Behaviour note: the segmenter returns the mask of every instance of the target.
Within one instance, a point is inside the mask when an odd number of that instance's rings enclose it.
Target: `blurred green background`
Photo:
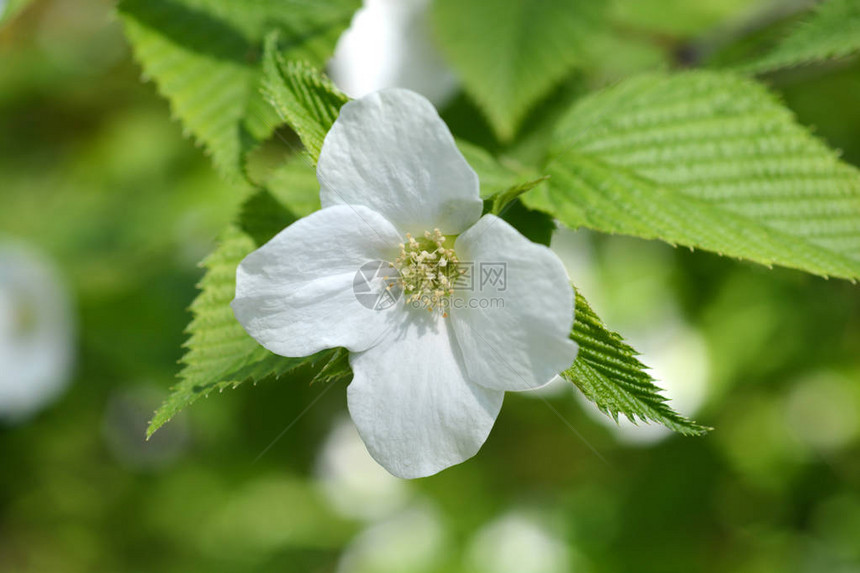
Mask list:
[[[702,439],[650,434],[647,439],[611,429],[567,387],[553,388],[538,398],[510,393],[490,439],[476,458],[430,478],[407,483],[389,477],[370,462],[345,419],[345,386],[309,386],[307,374],[209,397],[145,442],[146,421],[173,384],[201,260],[235,212],[245,193],[218,178],[201,150],[188,141],[151,84],[143,83],[110,2],[100,0],[41,0],[0,28],[0,240],[29,244],[56,262],[72,297],[77,321],[76,362],[72,381],[59,399],[28,419],[0,423],[0,572],[436,571],[491,572],[860,572],[860,287],[792,271],[764,268],[633,239],[560,232],[553,243],[600,314],[659,363],[660,345],[680,349],[662,369],[682,411],[716,430]],[[739,26],[761,2],[734,0],[692,2],[619,0],[613,11],[617,28],[583,78],[594,84],[652,67],[684,65],[702,49],[731,59],[784,24]],[[767,79],[797,115],[856,165],[860,164],[860,66],[855,62],[779,74]],[[683,403],[685,380],[697,372],[696,396]],[[462,124],[461,134],[479,141],[486,128]]]

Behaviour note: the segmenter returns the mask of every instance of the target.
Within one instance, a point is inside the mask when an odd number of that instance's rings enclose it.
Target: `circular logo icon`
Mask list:
[[[376,260],[368,262],[360,267],[356,273],[353,283],[354,294],[359,303],[371,310],[385,310],[394,305],[399,299],[402,293],[399,271],[388,262]]]

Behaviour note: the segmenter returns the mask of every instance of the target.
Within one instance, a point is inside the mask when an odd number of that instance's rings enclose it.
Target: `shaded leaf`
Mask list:
[[[548,246],[551,244],[552,235],[556,231],[557,226],[553,218],[544,212],[526,208],[520,200],[515,200],[510,203],[500,212],[499,216],[509,223],[530,241]]]
[[[812,12],[809,18],[802,22],[770,52],[751,63],[741,66],[738,70],[749,73],[761,73],[849,56],[860,51],[860,3],[856,0],[828,0],[818,4]]]
[[[482,108],[500,138],[510,141],[528,111],[538,100],[547,95],[582,58],[584,51],[582,47],[602,19],[604,2],[595,0],[437,0],[434,5],[435,32],[442,50],[458,73],[466,89]]]
[[[296,220],[295,216],[267,190],[261,189],[246,201],[241,209],[239,217],[239,225],[244,232],[251,237],[256,245],[263,245],[287,226]]]
[[[298,216],[306,216],[321,208],[319,192],[319,185],[314,168],[304,156],[294,156],[274,169],[269,175],[265,182],[265,186],[279,202]]]

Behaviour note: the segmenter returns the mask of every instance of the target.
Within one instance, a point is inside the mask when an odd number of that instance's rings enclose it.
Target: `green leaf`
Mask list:
[[[334,44],[359,4],[358,0],[319,0],[312,3],[293,0],[246,0],[242,2],[227,0],[121,0],[119,10],[129,39],[147,77],[154,79],[161,94],[169,100],[173,113],[191,135],[207,149],[220,173],[231,179],[239,179],[243,175],[245,154],[269,135],[280,122],[276,114],[260,93],[262,74],[261,57],[264,37],[273,30],[279,31],[288,56],[323,64],[332,53]]]
[[[604,1],[594,0],[435,0],[433,13],[435,32],[442,50],[459,74],[467,91],[483,109],[499,137],[505,140],[511,140],[529,109],[563,79],[582,58],[583,46],[592,30],[601,23]]]
[[[201,291],[191,306],[193,318],[187,329],[189,335],[178,383],[165,403],[156,413],[147,431],[148,437],[181,410],[213,391],[234,388],[244,382],[256,382],[286,375],[301,367],[309,367],[318,370],[312,381],[332,382],[352,375],[343,349],[326,350],[309,357],[287,358],[269,352],[248,335],[234,316],[230,304],[234,296],[236,268],[245,257],[295,220],[291,211],[268,190],[259,190],[246,201],[241,209],[238,224],[228,227],[214,252],[202,262],[206,272],[198,287]]]
[[[554,219],[543,211],[527,209],[520,200],[514,200],[505,207],[499,214],[501,218],[510,224],[529,240],[535,243],[550,246],[552,237],[557,228]]]
[[[263,91],[280,116],[299,136],[314,164],[317,160],[325,137],[334,122],[338,117],[340,109],[348,100],[326,77],[310,65],[304,62],[286,60],[277,48],[278,36],[272,36],[267,40],[264,61],[265,78]]]
[[[533,180],[517,184],[497,194],[492,197],[492,205],[491,212],[494,214],[499,214],[512,202],[519,198],[523,194],[533,189],[548,179],[550,176],[543,176]]]
[[[551,181],[522,196],[527,205],[550,213],[569,227],[583,226],[604,232],[620,233],[703,249],[768,265],[776,264],[817,274],[854,280],[860,276],[860,173],[795,122],[792,114],[759,84],[733,75],[710,72],[689,72],[674,76],[650,75],[635,78],[580,101],[561,122],[547,170]]]
[[[662,42],[667,43],[680,39],[689,39],[699,37],[732,21],[741,21],[751,9],[751,1],[746,0],[693,1],[687,0],[615,0],[612,4],[612,19],[625,32],[624,36],[632,38],[646,34],[653,34],[656,43]]]
[[[187,351],[182,360],[183,368],[180,374],[180,381],[165,404],[158,409],[147,430],[148,437],[181,410],[213,391],[235,386],[259,373],[253,370],[254,366],[268,358],[271,353],[262,348],[247,334],[233,316],[230,303],[234,295],[236,267],[240,261],[256,247],[253,240],[235,227],[231,227],[224,233],[219,246],[203,263],[206,273],[199,286],[201,292],[192,304],[191,309],[194,317],[188,328],[190,337],[186,344]],[[278,374],[282,374],[301,362],[289,362]]]
[[[590,401],[594,402],[600,410],[617,421],[622,413],[635,424],[637,420],[658,422],[675,431],[687,435],[702,435],[710,429],[694,422],[673,411],[668,405],[643,364],[638,360],[636,351],[624,342],[621,336],[607,329],[582,296],[577,291],[575,319],[571,338],[579,344],[579,354],[571,368],[562,373],[562,377],[574,383]]]
[[[320,189],[315,170],[306,157],[299,155],[294,155],[273,170],[269,175],[265,182],[266,187],[278,201],[296,215],[301,217],[306,216],[321,208],[320,197]]]
[[[287,226],[296,220],[295,216],[267,190],[262,189],[249,198],[242,206],[239,217],[239,223],[242,230],[251,237],[256,245],[263,245]]]
[[[499,160],[483,148],[461,139],[456,139],[456,144],[466,160],[479,176],[481,197],[486,200],[491,200],[498,195],[521,185],[523,181],[534,181],[540,178],[540,173],[515,163],[509,160]]]
[[[349,362],[349,351],[344,348],[336,348],[321,353],[325,358],[325,362],[321,361],[322,367],[318,369],[310,383],[332,383],[342,381],[347,382],[351,381],[353,374]]]
[[[802,22],[773,50],[761,58],[749,64],[739,67],[740,71],[751,73],[761,73],[849,56],[860,51],[860,3],[856,0],[828,0],[817,5],[808,19]]]

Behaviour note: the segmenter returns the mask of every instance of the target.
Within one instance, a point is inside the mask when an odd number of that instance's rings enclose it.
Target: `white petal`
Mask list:
[[[493,215],[487,215],[456,240],[455,248],[461,261],[473,263],[474,280],[471,289],[462,289],[455,294],[451,311],[451,319],[471,380],[488,388],[513,391],[533,390],[549,383],[555,375],[569,367],[576,357],[577,346],[569,337],[573,321],[574,294],[562,263],[549,248],[530,242],[506,222]]]
[[[420,235],[426,230],[441,229],[444,234],[458,234],[478,220],[482,209],[477,176],[457,148],[450,132],[431,103],[416,93],[401,89],[391,89],[372,94],[346,104],[326,137],[318,162],[317,175],[321,185],[321,200],[323,207],[341,204],[364,205],[383,215],[396,226],[401,233],[410,232]]]
[[[341,346],[353,351],[367,349],[380,339],[394,313],[402,312],[402,305],[394,305],[383,310],[369,308],[360,302],[353,289],[356,274],[363,265],[377,261],[392,261],[396,257],[399,235],[384,217],[365,207],[338,206],[318,211],[286,228],[266,244],[246,257],[237,268],[236,296],[232,304],[234,314],[247,332],[266,348],[279,355],[294,357],[310,355],[323,349]]]
[[[414,478],[427,476],[464,461],[476,454],[487,437],[502,405],[503,393],[487,389],[469,382],[448,321],[419,311],[412,311],[404,323],[388,333],[385,340],[370,350],[350,355],[350,362],[355,376],[348,388],[349,411],[370,454],[391,473],[399,477]]]

